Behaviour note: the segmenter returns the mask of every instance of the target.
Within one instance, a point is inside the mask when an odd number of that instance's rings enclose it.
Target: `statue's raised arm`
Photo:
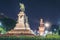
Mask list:
[[[25,8],[23,3],[20,3],[20,9],[21,11],[25,11]]]

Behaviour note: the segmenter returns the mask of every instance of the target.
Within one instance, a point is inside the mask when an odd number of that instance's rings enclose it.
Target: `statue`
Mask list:
[[[21,11],[25,11],[25,8],[23,3],[20,3],[20,9]]]

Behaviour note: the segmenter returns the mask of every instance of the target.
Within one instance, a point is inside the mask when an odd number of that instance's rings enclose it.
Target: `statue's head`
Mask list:
[[[25,7],[23,3],[20,3],[20,9],[21,11],[25,11]]]

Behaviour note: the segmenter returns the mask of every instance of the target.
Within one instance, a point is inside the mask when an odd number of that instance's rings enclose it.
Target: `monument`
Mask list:
[[[24,4],[20,3],[20,11],[18,15],[18,19],[15,27],[14,26],[14,30],[13,28],[12,30],[7,32],[7,34],[14,35],[31,35],[29,36],[34,35],[33,31],[31,30],[28,22],[28,18],[24,12],[25,10]]]
[[[45,29],[43,19],[40,19],[40,23],[39,30],[39,35],[42,36],[44,35]]]

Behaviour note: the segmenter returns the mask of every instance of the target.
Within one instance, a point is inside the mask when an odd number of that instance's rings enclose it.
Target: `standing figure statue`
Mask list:
[[[20,9],[21,11],[25,11],[25,7],[23,3],[20,3]]]

